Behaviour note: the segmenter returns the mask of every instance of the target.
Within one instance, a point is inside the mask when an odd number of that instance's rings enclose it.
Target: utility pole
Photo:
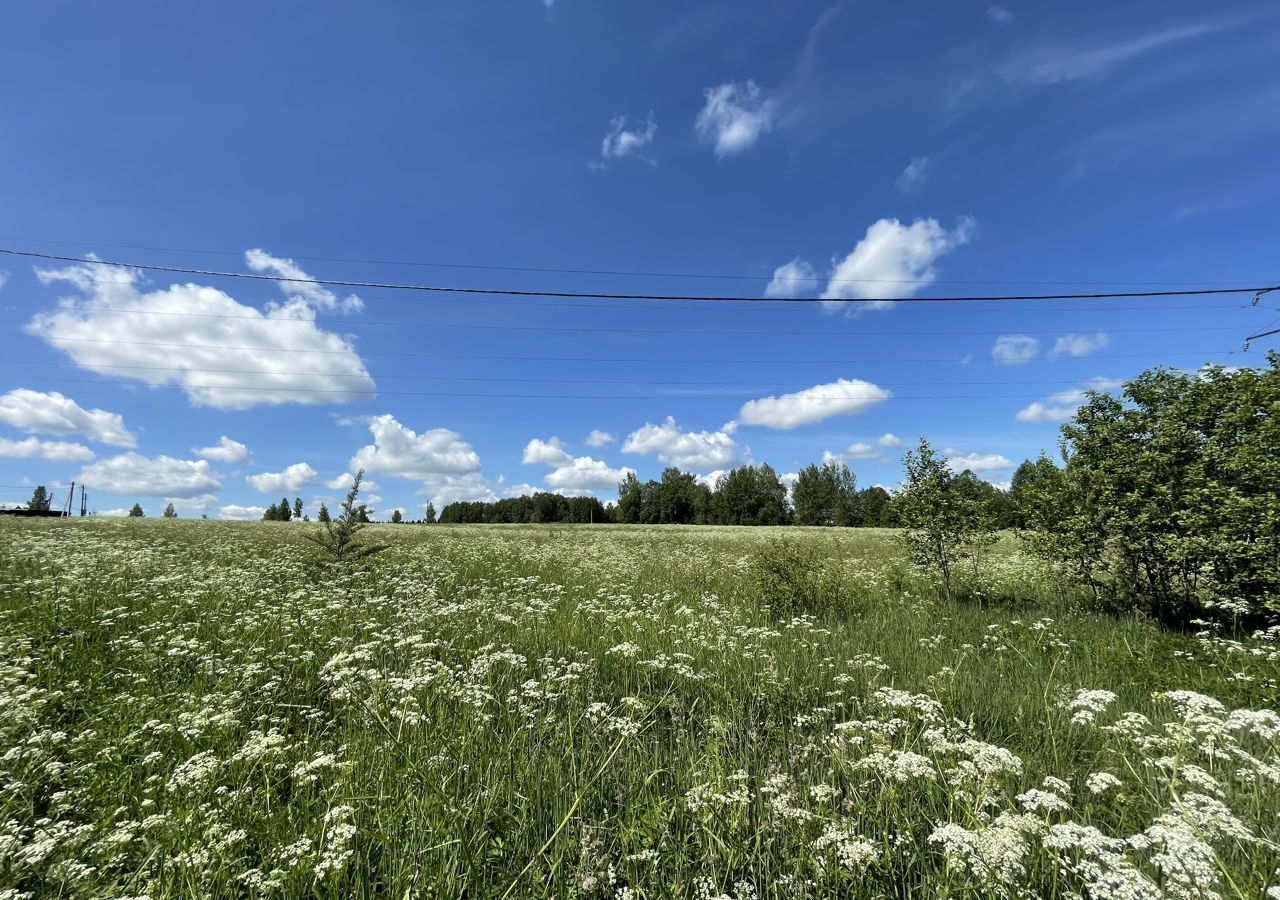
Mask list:
[[[87,498],[84,485],[82,484],[80,488],[80,516],[83,517],[87,516]]]
[[[67,500],[63,507],[62,514],[65,517],[70,517],[72,511],[76,485],[73,480],[70,485],[70,488]]]

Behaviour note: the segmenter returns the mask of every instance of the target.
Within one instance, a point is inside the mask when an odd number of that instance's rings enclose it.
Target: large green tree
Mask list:
[[[38,485],[34,490],[31,498],[28,503],[28,508],[32,510],[46,511],[50,509],[52,498],[44,485]]]
[[[1120,396],[1093,392],[1062,430],[1065,465],[1060,503],[1070,507],[1072,514],[1037,522],[1049,551],[1058,543],[1078,554],[1083,547],[1093,554],[1090,576],[1102,594],[1119,605],[1141,609],[1168,623],[1180,625],[1207,614],[1250,621],[1280,620],[1280,355],[1272,352],[1262,368],[1229,369],[1213,366],[1194,373],[1157,367],[1126,383]]]
[[[811,463],[799,472],[792,493],[795,524],[825,526],[849,526],[857,524],[858,498],[855,476],[841,460],[828,459],[820,466]]]

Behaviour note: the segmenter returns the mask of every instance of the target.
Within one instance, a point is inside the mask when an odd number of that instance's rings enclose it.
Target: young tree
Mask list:
[[[402,523],[403,519],[401,511],[397,508],[393,512],[390,519],[391,523],[398,524]]]
[[[144,512],[140,504],[135,502],[128,514],[129,517],[144,517]]]
[[[331,517],[326,505],[322,502],[320,505],[317,515],[318,522],[322,524],[327,523],[331,521]]]
[[[293,505],[293,517],[300,520],[303,516],[303,500],[299,497],[295,497]]]
[[[291,507],[287,498],[283,497],[277,507],[278,520],[283,521],[290,521],[292,516]]]
[[[949,601],[954,599],[953,583],[957,565],[966,558],[977,560],[978,555],[994,541],[994,532],[981,505],[968,496],[948,467],[945,459],[922,437],[916,450],[908,452],[904,458],[906,477],[896,503],[905,531],[904,540],[913,560],[920,565],[933,570],[941,581],[945,596]]]
[[[428,502],[425,510],[424,519],[424,524],[435,524],[437,516],[435,508],[432,502]]]
[[[354,477],[352,486],[342,504],[339,517],[322,521],[323,528],[314,532],[308,530],[303,537],[314,544],[335,564],[348,564],[357,562],[386,549],[388,545],[376,544],[361,544],[357,537],[369,522],[365,504],[356,504],[364,472],[361,468]]]
[[[275,521],[279,519],[279,511],[278,507],[274,502],[263,512],[263,521]]]
[[[164,509],[162,513],[162,518],[177,518],[177,514],[173,503],[169,502]]]
[[[34,490],[31,498],[28,503],[28,508],[32,510],[45,511],[49,510],[51,505],[51,496],[44,485],[38,485]]]

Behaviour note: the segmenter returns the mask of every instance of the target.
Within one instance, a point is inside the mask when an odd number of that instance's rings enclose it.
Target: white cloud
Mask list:
[[[480,468],[480,458],[473,448],[455,432],[441,428],[429,430],[419,434],[400,423],[391,414],[384,414],[370,419],[369,428],[375,442],[362,448],[351,459],[352,470],[358,469],[432,483],[447,475],[456,475],[474,472]]]
[[[923,186],[933,165],[932,161],[928,156],[913,158],[895,181],[895,185],[900,192],[909,193]]]
[[[56,311],[35,315],[26,329],[69,355],[80,367],[112,377],[136,380],[155,386],[173,384],[182,387],[193,405],[236,410],[285,403],[326,404],[355,401],[375,387],[353,345],[343,337],[316,327],[313,303],[297,295],[264,311],[240,303],[218,289],[187,283],[151,291],[140,291],[141,275],[129,269],[76,264],[58,271],[38,270],[42,283],[69,282],[81,295],[62,299]]]
[[[705,102],[695,121],[695,132],[700,142],[713,144],[717,157],[722,158],[748,150],[761,135],[771,130],[776,110],[776,102],[765,96],[754,80],[739,83],[729,82],[704,90]]]
[[[598,429],[593,429],[584,441],[590,447],[597,448],[609,445],[616,441],[616,436],[612,434]]]
[[[1087,356],[1107,346],[1110,340],[1108,334],[1101,332],[1091,334],[1079,334],[1071,333],[1058,338],[1049,354],[1050,358],[1069,357],[1077,358]]]
[[[1014,14],[1005,7],[998,4],[993,4],[986,9],[986,15],[989,20],[998,25],[1007,25],[1013,20]]]
[[[555,467],[567,465],[573,461],[573,457],[562,448],[559,438],[553,437],[547,442],[536,438],[531,440],[526,446],[522,455],[522,464],[543,464]]]
[[[24,431],[59,435],[80,434],[98,442],[131,448],[136,446],[136,437],[126,429],[121,415],[100,409],[85,410],[70,398],[58,392],[41,392],[19,387],[0,396],[0,420]]]
[[[249,520],[261,520],[266,508],[259,506],[246,506],[235,504],[230,504],[219,507],[219,519],[244,521]]]
[[[743,424],[763,426],[778,429],[788,429],[840,415],[856,414],[891,397],[890,392],[870,382],[857,379],[840,379],[834,383],[816,385],[801,391],[749,401],[742,406],[737,419]]]
[[[7,283],[11,274],[10,272],[4,270],[0,270],[0,289]]]
[[[902,439],[892,433],[887,432],[877,439],[878,446],[889,449],[895,449],[902,446]]]
[[[11,440],[0,437],[0,456],[26,458],[36,457],[52,461],[90,461],[96,456],[90,448],[78,443],[55,441],[46,441],[31,437],[23,440]]]
[[[198,457],[216,462],[231,464],[238,464],[248,461],[250,454],[246,445],[224,435],[219,438],[217,443],[209,447],[191,450]]]
[[[553,469],[544,479],[546,484],[562,493],[573,492],[583,493],[593,488],[613,487],[629,473],[634,473],[634,469],[610,467],[606,462],[585,456],[575,458],[564,450],[559,439],[554,437],[547,441],[532,439],[525,448],[522,457],[523,464],[541,464],[549,466]]]
[[[738,459],[738,449],[732,437],[724,432],[690,432],[682,430],[670,415],[663,424],[657,425],[647,423],[629,435],[621,448],[623,452],[655,455],[660,461],[685,469],[719,468],[731,465]]]
[[[654,114],[651,110],[646,120],[629,129],[627,116],[617,116],[611,120],[609,130],[601,144],[601,160],[619,159],[633,154],[645,159],[639,152],[652,143],[656,135],[657,126]]]
[[[121,518],[129,517],[130,508],[115,508],[103,511],[97,514],[102,517]]]
[[[1036,401],[1018,411],[1015,417],[1018,421],[1036,424],[1064,421],[1074,415],[1076,411],[1088,398],[1087,390],[1108,391],[1121,387],[1122,381],[1097,376],[1080,388],[1075,388],[1053,394],[1042,401]]]
[[[365,308],[360,298],[353,294],[341,300],[328,288],[316,282],[291,259],[276,257],[261,249],[250,249],[245,254],[246,263],[253,272],[266,273],[293,280],[277,282],[287,298],[300,300],[320,310],[329,311],[339,310],[345,313],[359,312]]]
[[[165,497],[164,502],[173,504],[176,512],[184,512],[203,513],[217,503],[217,497],[212,494],[204,494],[189,498],[175,497]]]
[[[1250,16],[1235,16],[1216,20],[1171,27],[1088,45],[1067,46],[1039,45],[1017,55],[1002,69],[1005,79],[1010,82],[1021,82],[1037,85],[1049,85],[1075,80],[1102,77],[1116,67],[1167,47],[1236,27],[1249,20]]]
[[[773,277],[764,292],[766,297],[796,297],[818,289],[819,283],[815,271],[807,261],[798,257],[776,268]]]
[[[613,488],[628,474],[634,474],[635,470],[628,467],[613,468],[603,461],[587,457],[577,457],[556,468],[544,478],[545,484],[560,490],[583,490],[597,488]]]
[[[879,457],[879,452],[875,447],[868,443],[862,442],[855,442],[845,449],[844,457],[848,459],[859,460],[873,459]]]
[[[947,448],[944,452],[947,457],[947,466],[953,472],[958,474],[967,469],[975,473],[1004,470],[1013,468],[1014,464],[1009,458],[997,453],[963,453],[953,448]]]
[[[220,489],[221,485],[216,474],[206,460],[183,460],[162,455],[152,459],[130,452],[98,461],[84,468],[76,480],[90,487],[117,494],[133,494],[147,496],[185,498]]]
[[[935,261],[972,240],[977,226],[972,218],[962,217],[954,230],[947,231],[934,219],[917,219],[907,227],[896,219],[880,219],[868,228],[865,235],[845,258],[834,265],[828,285],[821,296],[827,309],[840,309],[850,302],[884,295],[911,296],[936,279]],[[876,309],[891,307],[891,303],[871,301],[859,304],[864,308]]]
[[[991,351],[992,358],[999,365],[1017,365],[1029,363],[1037,354],[1039,350],[1039,342],[1036,338],[1025,335],[1001,335],[995,342]]]
[[[266,493],[274,493],[278,491],[286,491],[295,492],[314,483],[317,476],[316,472],[308,463],[300,462],[289,466],[280,472],[259,474],[246,476],[245,480],[258,491]]]
[[[695,475],[696,480],[710,489],[714,491],[720,478],[727,474],[729,470],[723,469],[719,469],[703,474]],[[786,476],[779,476],[785,480]]]
[[[480,501],[491,502],[499,499],[493,485],[479,471],[460,474],[449,474],[433,477],[420,493],[428,496],[438,512],[451,502],[464,501]]]
[[[354,473],[345,472],[323,483],[325,487],[345,492],[350,489],[354,479]],[[377,490],[379,487],[378,483],[371,478],[365,477],[361,483],[361,490],[368,491]]]

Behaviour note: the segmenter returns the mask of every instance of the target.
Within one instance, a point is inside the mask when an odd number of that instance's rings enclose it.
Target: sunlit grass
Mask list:
[[[1145,623],[1077,612],[1007,538],[962,588],[963,602],[942,604],[929,580],[906,564],[890,531],[815,529],[386,526],[373,531],[392,547],[348,575],[312,563],[298,525],[86,520],[0,523],[0,896],[666,897],[1007,896],[1259,897],[1280,881],[1278,736],[1277,701],[1280,656],[1274,634],[1240,639],[1169,634]],[[779,616],[762,602],[757,562],[779,538],[811,545],[839,601],[820,615]]]

